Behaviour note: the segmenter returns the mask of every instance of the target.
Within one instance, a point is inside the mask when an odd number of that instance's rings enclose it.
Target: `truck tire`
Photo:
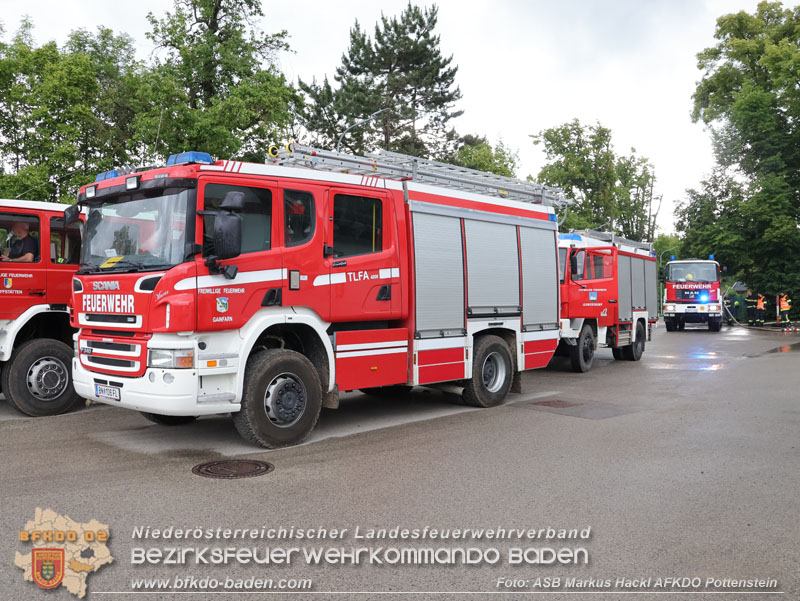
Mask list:
[[[155,414],[144,412],[140,412],[143,417],[149,421],[160,425],[169,426],[181,425],[190,423],[196,420],[198,416],[179,416]]]
[[[715,332],[719,332],[721,329],[721,318],[709,318],[708,327],[709,331]]]
[[[614,359],[617,360],[622,360],[626,357],[624,357],[623,348],[613,347],[612,350],[612,354]]]
[[[72,385],[71,364],[74,350],[64,343],[54,339],[38,338],[24,343],[14,350],[11,358],[4,367],[0,378],[2,389],[7,400],[21,412],[29,416],[36,417],[62,414],[76,407],[83,400],[76,393]]]
[[[595,348],[595,339],[592,327],[588,324],[584,324],[576,345],[569,347],[570,362],[573,371],[580,373],[588,372],[592,368]]]
[[[366,388],[358,389],[363,393],[369,395],[383,398],[387,398],[395,396],[400,396],[408,393],[412,390],[413,386],[402,384],[398,384],[396,385],[390,385],[378,387]]]
[[[676,326],[675,322],[671,319],[666,319],[664,320],[666,331],[668,332],[672,332],[676,330]]]
[[[623,348],[623,355],[627,361],[639,361],[644,353],[645,347],[645,328],[642,322],[638,321],[636,328],[636,340],[631,344]]]
[[[686,324],[683,320],[679,320],[676,325],[677,329],[680,331],[684,331],[685,329]]]
[[[467,405],[485,408],[496,406],[502,403],[511,388],[513,377],[513,363],[508,346],[504,340],[498,336],[488,335],[477,339],[473,351],[473,361],[472,378],[466,381],[464,387],[462,395],[463,400]]]
[[[241,410],[233,415],[234,425],[243,438],[266,448],[275,448],[293,445],[302,441],[310,434],[317,422],[321,410],[322,396],[319,375],[310,360],[296,351],[280,349],[271,349],[255,353],[248,359],[245,375]]]

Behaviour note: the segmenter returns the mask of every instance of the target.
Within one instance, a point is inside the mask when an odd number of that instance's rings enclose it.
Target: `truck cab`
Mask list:
[[[74,391],[70,371],[72,356],[72,330],[69,320],[73,276],[78,267],[81,250],[81,223],[66,225],[64,212],[68,205],[33,201],[0,200],[0,334],[0,385],[7,401],[18,410],[30,416],[52,415],[68,411],[82,400]]]
[[[718,262],[713,260],[713,256],[708,260],[695,259],[679,260],[672,260],[666,264],[664,275],[665,283],[663,310],[665,325],[668,332],[684,329],[687,323],[706,323],[710,331],[719,331],[722,323],[722,299],[720,289],[721,270]]]

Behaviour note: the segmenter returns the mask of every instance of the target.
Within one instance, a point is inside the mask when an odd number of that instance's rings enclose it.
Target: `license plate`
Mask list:
[[[687,312],[697,312],[697,308],[695,307],[687,307]]]
[[[121,400],[120,392],[120,388],[116,387],[100,385],[95,384],[95,394],[99,397],[117,401]]]

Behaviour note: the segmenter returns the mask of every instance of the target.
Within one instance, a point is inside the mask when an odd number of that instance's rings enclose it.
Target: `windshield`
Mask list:
[[[708,262],[700,262],[696,263],[673,263],[668,265],[667,272],[667,281],[685,283],[696,282],[703,283],[716,282],[718,278],[717,264]]]
[[[191,190],[175,190],[174,194],[146,197],[142,194],[124,196],[111,202],[90,206],[86,221],[86,236],[81,263],[83,272],[102,270],[127,270],[138,271],[171,267],[185,261],[187,236],[187,213]]]

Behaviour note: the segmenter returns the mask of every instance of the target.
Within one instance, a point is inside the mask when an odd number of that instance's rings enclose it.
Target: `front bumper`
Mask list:
[[[83,367],[76,357],[72,363],[73,384],[77,394],[92,401],[139,411],[163,415],[186,416],[209,415],[234,412],[240,410],[240,404],[235,402],[235,394],[200,395],[198,369],[170,369],[148,368],[142,377],[123,377],[92,372]],[[119,388],[120,401],[98,396],[95,388],[97,384]]]

